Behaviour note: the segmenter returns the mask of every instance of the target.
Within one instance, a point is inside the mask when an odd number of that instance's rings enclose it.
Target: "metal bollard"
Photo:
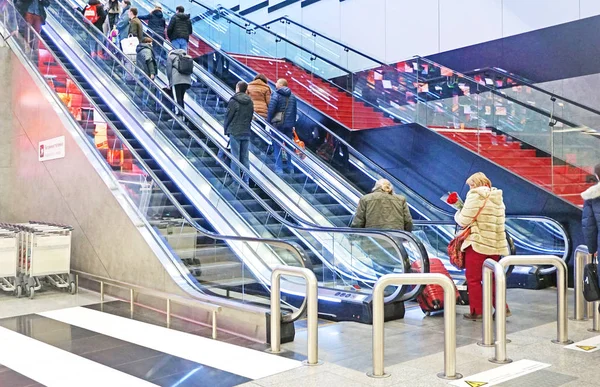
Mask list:
[[[271,333],[271,352],[277,353],[281,352],[281,339],[280,324],[281,320],[280,299],[281,297],[280,284],[281,275],[285,275],[304,278],[306,282],[307,322],[308,358],[303,364],[312,366],[322,364],[318,359],[318,283],[315,275],[310,269],[285,266],[277,266],[272,270],[271,281],[271,321],[270,325]],[[217,317],[214,314],[213,318]]]
[[[481,346],[495,346],[495,357],[488,359],[491,363],[505,364],[513,361],[507,357],[506,342],[506,275],[503,266],[499,263],[492,259],[486,259],[483,266],[483,329],[483,338]],[[496,295],[496,302],[495,306],[496,312],[496,340],[494,345],[492,338],[492,323],[493,317],[491,303],[492,305],[492,271],[493,271],[496,287],[495,291]]]
[[[444,290],[444,335],[445,339],[444,346],[444,372],[437,375],[439,377],[445,379],[459,379],[464,376],[456,372],[456,308],[455,289],[453,281],[443,274],[431,273],[423,274],[390,274],[382,276],[376,283],[373,292],[372,300],[373,308],[373,371],[368,373],[368,376],[376,378],[383,378],[391,376],[385,373],[384,368],[384,291],[386,287],[394,285],[426,285],[433,284],[442,286]]]
[[[592,257],[588,252],[586,245],[580,245],[575,249],[574,274],[574,315],[573,320],[578,321],[584,321],[590,319],[593,314],[593,303],[588,303],[583,296],[583,272],[585,265],[592,262]]]
[[[484,263],[484,271],[493,269],[496,282],[496,356],[489,361],[500,363],[510,360],[506,357],[506,281],[505,268],[511,266],[528,265],[552,265],[556,267],[557,279],[557,339],[551,341],[560,344],[569,344],[573,343],[568,338],[567,297],[567,268],[565,262],[561,259],[555,256],[545,255],[526,255],[522,256],[509,256],[502,259],[498,263],[488,258]],[[483,300],[484,304],[484,311],[488,314],[483,316],[484,321],[483,328],[483,343],[491,334],[491,324],[488,323],[492,318],[490,306],[485,307],[485,303],[491,304],[491,282],[488,276],[484,276],[484,293],[488,296]],[[486,287],[490,288],[486,291]]]
[[[600,332],[600,309],[599,311],[600,305],[600,301],[596,301],[598,302],[590,303],[588,304],[593,305],[593,323],[592,328],[587,331],[591,332]]]

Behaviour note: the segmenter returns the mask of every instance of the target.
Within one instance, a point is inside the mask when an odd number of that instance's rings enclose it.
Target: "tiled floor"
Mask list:
[[[0,319],[0,340],[3,344],[14,342],[26,353],[28,345],[38,348],[37,355],[47,352],[65,358],[67,363],[36,373],[30,364],[22,364],[13,357],[2,357],[8,367],[0,366],[0,386],[85,385],[224,386],[282,387],[339,386],[449,386],[450,381],[440,379],[435,375],[443,370],[443,316],[425,317],[418,308],[410,308],[405,319],[385,323],[385,369],[391,376],[385,379],[372,379],[365,375],[372,367],[371,348],[372,326],[354,323],[334,323],[323,321],[319,324],[319,358],[325,361],[324,365],[313,367],[301,366],[297,360],[304,360],[306,351],[306,333],[303,321],[297,324],[296,341],[283,345],[285,359],[263,352],[269,346],[220,332],[218,342],[206,339],[210,334],[210,328],[174,319],[171,330],[165,330],[164,315],[138,307],[131,321],[128,306],[121,302],[108,302],[101,306],[95,293],[83,293],[78,296],[48,292],[35,300],[0,298],[2,316],[22,315]],[[596,371],[600,361],[600,351],[587,353],[566,349],[549,341],[556,336],[555,312],[556,294],[554,290],[532,291],[508,290],[508,298],[513,314],[506,327],[511,341],[507,348],[509,357],[516,361],[526,359],[547,363],[550,367],[495,385],[504,386],[600,386]],[[487,361],[493,354],[493,348],[482,348],[475,343],[481,336],[481,323],[459,320],[457,322],[457,371],[466,377],[501,366]],[[591,322],[569,321],[569,336],[577,342],[600,334],[587,332]],[[70,367],[69,360],[88,370],[79,378],[54,380],[48,375],[61,372],[61,367]],[[469,309],[460,306],[456,312],[459,316]],[[66,309],[80,304],[90,304],[84,308]],[[289,371],[279,372],[280,365]]]

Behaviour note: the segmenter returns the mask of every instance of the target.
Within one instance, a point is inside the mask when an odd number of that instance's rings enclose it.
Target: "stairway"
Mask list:
[[[265,75],[274,82],[279,78],[284,78],[288,80],[289,86],[296,95],[325,114],[340,122],[352,130],[357,130],[391,126],[396,125],[396,122],[388,117],[354,98],[349,94],[343,91],[319,77],[314,75],[284,59],[280,59],[234,54],[229,55],[256,71]]]
[[[536,149],[524,149],[522,143],[504,135],[500,135],[488,130],[464,129],[460,130],[433,128],[446,137],[472,150],[519,175],[527,180],[548,190],[568,201],[578,206],[584,205],[580,193],[594,184],[586,183],[586,179],[590,174],[582,169],[568,165],[552,166],[550,156],[536,156]]]

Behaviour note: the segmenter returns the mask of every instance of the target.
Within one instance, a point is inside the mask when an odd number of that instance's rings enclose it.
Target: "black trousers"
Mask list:
[[[186,92],[190,87],[190,85],[186,84],[176,84],[175,86],[174,84],[175,93],[175,97],[177,102],[183,110],[184,106],[184,97]]]

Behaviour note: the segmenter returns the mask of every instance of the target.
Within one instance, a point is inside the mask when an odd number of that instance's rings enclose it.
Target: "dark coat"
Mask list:
[[[236,138],[245,137],[249,137],[251,133],[251,126],[254,110],[252,99],[247,93],[237,93],[229,100],[226,119],[224,124],[225,134]]]
[[[32,2],[32,0],[16,0],[14,4],[17,11],[24,17],[28,9]],[[47,7],[51,4],[49,0],[38,0],[40,16],[43,25],[45,22],[47,16],[45,9]]]
[[[99,18],[98,19],[93,25],[101,31],[103,31],[103,25],[106,19],[107,15],[107,14],[102,4],[99,0],[89,0],[88,2],[88,6],[96,6],[96,11]],[[86,14],[85,13],[87,6],[83,9],[82,14]]]
[[[163,39],[165,37],[165,33],[166,21],[164,20],[164,16],[162,10],[154,9],[151,13],[147,15],[139,16],[139,20],[145,20],[148,22],[147,27]]]
[[[141,42],[144,36],[143,27],[142,23],[138,17],[134,17],[134,18],[130,20],[129,30],[128,34],[138,38],[139,42]]]
[[[355,216],[350,227],[360,228],[392,229],[397,230],[412,231],[413,223],[409,208],[406,200],[403,196],[388,193],[379,189],[362,197],[359,201]]]
[[[600,244],[600,183],[599,183],[583,192],[581,195],[584,200],[584,203],[582,219],[582,223],[584,238],[590,254],[596,253]]]
[[[279,112],[284,112],[283,123],[279,128],[282,129],[293,129],[296,123],[297,111],[297,102],[296,98],[288,87],[282,87],[275,92],[272,96],[269,105],[267,119],[268,122],[272,122],[274,115]]]
[[[157,67],[154,53],[151,43],[142,43],[137,46],[136,51],[136,64],[145,74],[149,76],[157,74]]]
[[[192,25],[189,14],[176,13],[171,19],[167,28],[167,35],[170,41],[182,38],[189,42],[189,37],[192,33]]]

